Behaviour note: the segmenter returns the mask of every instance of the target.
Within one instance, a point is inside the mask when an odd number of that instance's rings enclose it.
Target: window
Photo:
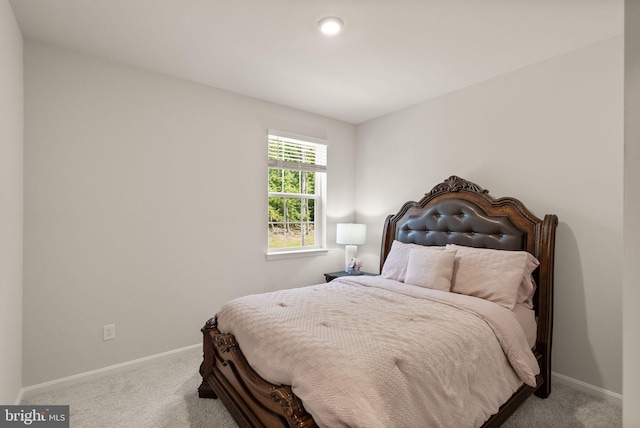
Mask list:
[[[324,248],[324,190],[326,186],[327,146],[317,140],[274,131],[270,131],[268,137],[268,253],[288,252],[304,250],[319,249]]]

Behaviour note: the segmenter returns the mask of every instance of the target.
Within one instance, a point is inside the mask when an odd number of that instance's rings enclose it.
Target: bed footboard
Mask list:
[[[294,395],[290,387],[274,385],[260,378],[251,368],[241,352],[233,335],[221,333],[217,327],[217,319],[211,318],[201,330],[203,334],[203,361],[200,367],[200,373],[203,379],[198,391],[201,398],[220,398],[229,412],[240,427],[288,427],[306,428],[317,427],[313,419],[305,410],[299,398]]]

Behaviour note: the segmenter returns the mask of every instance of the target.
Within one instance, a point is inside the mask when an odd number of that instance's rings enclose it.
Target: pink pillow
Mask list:
[[[522,303],[529,308],[535,287],[532,278],[532,273],[540,263],[536,258],[526,251],[512,251],[477,248],[448,244],[447,248],[456,249],[451,291],[462,294],[483,298],[494,302],[512,310],[516,303]]]
[[[384,263],[381,273],[381,277],[396,280],[401,282],[405,282],[408,260],[410,251],[414,248],[421,248],[422,246],[410,243],[403,243],[395,239]]]
[[[521,284],[520,283],[519,292],[517,298],[517,303],[521,304],[529,309],[533,309],[533,298],[536,288],[536,284],[532,274],[524,277]],[[536,258],[537,265],[534,268],[533,266],[532,273],[539,264]]]
[[[455,250],[443,250],[443,247],[432,247],[426,246],[424,247],[414,248],[410,250],[407,267],[405,283],[422,287],[449,292],[451,287],[451,282],[456,252]]]

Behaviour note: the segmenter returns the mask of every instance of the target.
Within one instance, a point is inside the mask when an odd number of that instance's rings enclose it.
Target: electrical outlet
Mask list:
[[[103,340],[105,341],[115,339],[116,336],[115,331],[115,324],[110,324],[108,325],[104,325],[103,328]]]

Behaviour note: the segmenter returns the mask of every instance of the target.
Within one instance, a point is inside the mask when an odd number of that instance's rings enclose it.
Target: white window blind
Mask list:
[[[269,167],[273,168],[305,171],[314,172],[326,172],[327,166],[327,146],[324,144],[300,140],[293,138],[270,133],[269,135],[268,160]]]

